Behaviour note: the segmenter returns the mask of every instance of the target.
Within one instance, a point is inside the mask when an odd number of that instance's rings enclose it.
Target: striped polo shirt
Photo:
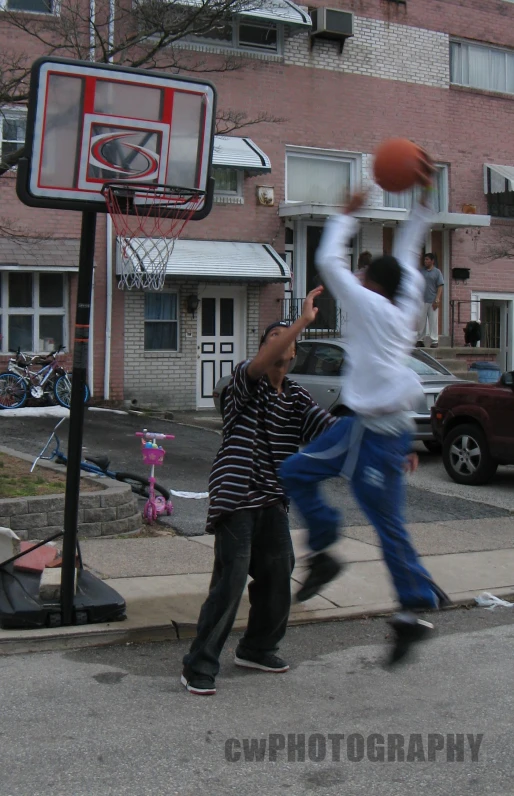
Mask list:
[[[223,441],[214,461],[209,481],[209,505],[206,532],[213,533],[215,524],[222,515],[246,508],[261,508],[279,502],[288,503],[277,474],[282,461],[297,452],[300,444],[310,442],[336,419],[316,404],[306,390],[289,378],[285,378],[282,392],[277,392],[265,375],[255,382],[247,374],[249,360],[236,366],[226,392],[224,407]]]

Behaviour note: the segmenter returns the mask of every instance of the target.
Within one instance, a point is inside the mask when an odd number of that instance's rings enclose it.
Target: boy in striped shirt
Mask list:
[[[219,656],[233,625],[248,576],[252,578],[249,588],[250,609],[247,629],[236,650],[235,665],[270,672],[285,672],[290,667],[275,654],[286,631],[291,601],[290,583],[294,560],[288,517],[288,501],[278,477],[279,468],[285,459],[298,451],[300,443],[312,441],[333,422],[334,418],[314,402],[307,391],[286,376],[295,353],[297,336],[315,319],[318,310],[312,304],[324,288],[318,287],[306,297],[301,316],[292,325],[282,322],[271,324],[264,332],[258,352],[254,359],[237,364],[228,387],[223,409],[224,419],[222,444],[213,464],[209,484],[210,499],[206,531],[215,535],[214,567],[208,596],[201,610],[197,628],[197,635],[185,657],[181,682],[192,694],[211,695],[216,692],[215,679],[219,669]]]

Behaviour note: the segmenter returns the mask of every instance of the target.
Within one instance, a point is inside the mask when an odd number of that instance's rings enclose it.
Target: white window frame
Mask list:
[[[39,338],[39,320],[41,315],[55,315],[63,318],[63,341],[54,341],[56,346],[60,343],[66,348],[68,347],[68,322],[69,316],[68,299],[69,287],[66,273],[59,271],[55,271],[50,268],[42,271],[32,271],[28,268],[20,267],[0,272],[1,289],[0,308],[0,329],[2,336],[0,343],[2,355],[11,353],[8,347],[9,329],[9,317],[13,315],[33,315],[33,321],[33,350],[25,353],[38,354],[50,352],[37,350]],[[39,278],[41,274],[54,274],[61,273],[63,280],[63,307],[39,307]],[[32,307],[9,307],[9,273],[20,272],[32,275]]]
[[[436,163],[435,165],[439,172],[440,177],[438,197],[438,207],[433,209],[437,213],[441,213],[448,212],[449,204],[449,191],[448,168],[447,164]],[[414,189],[412,190],[396,194],[384,191],[383,194],[383,207],[390,209],[410,209],[410,207],[405,208],[403,203],[400,201],[400,197],[411,196],[411,208],[414,200]],[[398,204],[393,204],[395,195],[398,199]]]
[[[176,353],[180,353],[180,295],[177,290],[169,289],[158,291],[145,291],[143,299],[143,350],[149,354]],[[169,349],[159,348],[145,348],[145,331],[146,323],[175,323],[177,330],[177,344],[176,348]],[[176,319],[165,319],[161,320],[157,319],[146,319],[146,296],[153,293],[163,294],[162,293],[172,294],[176,296],[176,301],[177,315]]]
[[[27,108],[14,107],[16,108],[7,107],[0,110],[0,158],[2,157],[3,145],[4,140],[8,143],[12,143],[11,139],[4,139],[4,126],[4,121],[15,121],[27,118]],[[20,141],[20,146],[24,145],[25,141]],[[12,169],[17,168],[14,165]],[[1,5],[2,0],[0,0]]]
[[[283,55],[284,49],[284,24],[278,21],[262,19],[256,19],[252,17],[233,17],[228,21],[232,26],[232,41],[196,35],[189,37],[191,41],[218,48],[223,47],[239,51],[266,54],[272,56],[279,56]],[[241,22],[245,25],[259,27],[275,25],[277,37],[276,45],[276,49],[249,45],[240,45],[239,40],[239,26]]]
[[[288,157],[303,157],[307,159],[317,159],[325,161],[346,162],[350,164],[350,192],[354,192],[361,183],[362,167],[362,154],[337,150],[305,147],[290,145],[286,145],[285,170],[285,202],[297,204],[305,202],[310,203],[308,199],[304,200],[290,200],[287,195],[288,183]]]
[[[450,81],[451,85],[456,85],[468,88],[496,93],[513,95],[514,91],[507,91],[507,70],[514,70],[514,49],[493,46],[476,42],[456,39],[450,39]],[[460,47],[461,51],[466,50],[468,54],[468,69],[469,67],[469,49],[479,49],[483,51],[499,53],[512,56],[512,66],[509,67],[509,61],[505,56],[506,84],[505,90],[500,90],[496,88],[488,86],[488,87],[472,85],[470,82],[464,83],[462,79],[462,74],[460,80],[452,80],[452,47],[456,45]],[[487,76],[490,81],[490,68]],[[514,2],[513,0],[508,1]]]
[[[8,5],[9,0],[0,0],[0,10],[6,10],[13,13],[33,14],[48,17],[52,16],[56,16],[60,14],[60,0],[50,0],[51,4],[51,10],[47,12],[43,11],[39,11],[19,9],[18,8],[14,9],[9,8]]]

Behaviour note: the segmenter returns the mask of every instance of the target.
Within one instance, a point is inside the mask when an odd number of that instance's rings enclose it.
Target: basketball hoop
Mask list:
[[[160,185],[120,182],[104,184],[102,191],[108,211],[114,226],[119,244],[120,276],[119,288],[161,290],[164,284],[167,265],[177,240],[204,198],[205,191]]]

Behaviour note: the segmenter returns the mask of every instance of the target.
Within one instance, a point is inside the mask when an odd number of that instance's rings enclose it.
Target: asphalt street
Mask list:
[[[384,619],[323,624],[290,628],[281,650],[292,666],[287,674],[276,675],[237,669],[232,660],[238,635],[231,636],[224,650],[216,697],[196,697],[188,694],[178,681],[186,642],[157,643],[3,657],[0,687],[2,710],[2,757],[1,796],[220,796],[235,794],[239,796],[329,796],[333,794],[403,796],[425,792],[435,796],[505,796],[513,791],[514,767],[510,721],[514,706],[512,682],[513,609],[449,611],[434,617],[440,633],[419,649],[412,662],[392,672],[383,668],[388,626]]]
[[[143,419],[139,416],[91,411],[86,412],[84,427],[84,446],[86,455],[108,454],[111,460],[111,469],[148,475],[148,471],[141,459],[139,440],[133,435],[144,427],[176,435],[175,439],[166,443],[167,455],[163,466],[155,472],[159,483],[174,490],[200,493],[207,491],[210,467],[221,441],[220,435],[216,431],[169,421]],[[481,502],[479,488],[463,488],[467,498],[459,497],[459,489],[445,474],[439,457],[432,456],[420,449],[420,467],[417,474],[408,481],[406,521],[410,523],[509,516],[513,498],[506,499],[498,506],[493,505],[491,499]],[[49,417],[8,417],[6,412],[0,416],[0,434],[3,444],[35,456],[43,447],[57,421]],[[171,519],[172,526],[184,535],[202,534],[206,513],[206,500],[174,498],[175,511]],[[353,526],[368,524],[356,505],[345,482],[339,479],[327,483],[324,487],[329,500],[344,511],[346,525]],[[498,476],[509,495],[514,484],[514,468],[504,468],[509,471]],[[61,437],[61,447],[67,452],[68,421],[59,430]],[[291,527],[303,527],[294,509],[291,514]]]

